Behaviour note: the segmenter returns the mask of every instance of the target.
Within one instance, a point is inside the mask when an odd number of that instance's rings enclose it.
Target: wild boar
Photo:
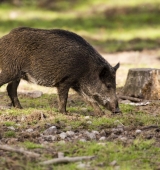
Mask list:
[[[74,33],[65,30],[57,29],[48,30],[25,27],[14,28],[9,34],[3,36],[0,40],[0,66],[1,70],[0,77],[0,86],[7,83],[7,91],[13,106],[17,108],[22,108],[17,96],[17,89],[21,79],[23,79],[29,82],[48,87],[56,87],[58,94],[59,112],[66,113],[66,105],[68,96],[68,92],[70,88],[74,89],[77,92],[93,107],[95,114],[101,114],[102,112],[99,105],[103,106],[114,113],[120,112],[118,104],[118,100],[116,94],[116,71],[119,67],[119,63],[114,67],[111,66],[89,43],[80,36]]]

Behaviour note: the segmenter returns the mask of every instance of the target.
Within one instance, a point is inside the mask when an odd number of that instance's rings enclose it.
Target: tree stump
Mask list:
[[[127,96],[134,97],[142,99],[151,100],[156,100],[160,99],[160,69],[148,68],[136,68],[134,69],[129,69],[128,75],[127,78],[125,85],[123,89],[123,95]]]

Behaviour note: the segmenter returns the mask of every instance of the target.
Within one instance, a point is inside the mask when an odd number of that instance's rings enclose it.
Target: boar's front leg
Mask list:
[[[21,110],[22,107],[18,99],[17,94],[17,89],[20,82],[20,79],[16,79],[18,80],[15,80],[11,82],[7,85],[7,91],[10,98],[13,106],[17,108],[20,108]]]
[[[89,102],[89,104],[93,107],[94,111],[94,116],[100,116],[104,115],[104,113],[96,102]]]
[[[68,92],[70,87],[68,85],[62,84],[57,87],[58,91],[58,97],[59,101],[58,99],[59,108],[59,112],[64,113],[66,113],[66,107],[68,95]]]

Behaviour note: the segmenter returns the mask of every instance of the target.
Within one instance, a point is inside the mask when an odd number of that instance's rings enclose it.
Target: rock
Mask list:
[[[123,128],[113,128],[111,131],[115,134],[120,134],[124,131]]]
[[[46,141],[56,141],[57,140],[57,136],[50,135],[47,135],[43,136],[43,139]]]
[[[77,168],[80,169],[85,169],[90,167],[90,163],[89,162],[85,163],[80,162],[77,164]]]
[[[56,134],[57,130],[57,127],[55,126],[51,126],[51,127],[47,129],[42,133],[45,135],[52,135]]]
[[[110,165],[112,166],[116,166],[117,165],[117,161],[115,160],[111,162]]]
[[[8,126],[10,127],[6,127],[10,130],[16,131],[14,130],[16,129],[12,126]]]
[[[63,132],[59,134],[59,135],[61,139],[65,139],[67,137],[67,133]]]
[[[107,139],[105,138],[107,137],[103,136],[101,137],[100,137],[99,141],[105,141]]]
[[[82,138],[83,139],[79,139],[80,142],[86,142],[86,139]]]
[[[139,134],[143,131],[138,129],[137,129],[135,132],[137,134]]]
[[[89,120],[90,118],[90,116],[85,116],[84,118],[85,120]]]
[[[69,136],[74,136],[75,133],[72,131],[68,131],[65,133]]]
[[[24,116],[22,116],[21,119],[22,122],[26,120],[26,117]]]
[[[94,130],[91,132],[95,134],[95,135],[99,135],[99,132]]]
[[[89,124],[92,124],[92,121],[88,121],[85,123]]]
[[[91,132],[91,133],[87,131],[85,133],[86,137],[87,137],[91,140],[92,140],[96,139],[96,135],[95,134]]]
[[[32,130],[34,129],[30,128],[25,131],[30,133],[34,131]]]
[[[104,129],[100,132],[101,137],[102,136],[106,136],[106,133]]]
[[[123,142],[127,142],[128,138],[126,137],[124,137],[120,136],[119,139]]]

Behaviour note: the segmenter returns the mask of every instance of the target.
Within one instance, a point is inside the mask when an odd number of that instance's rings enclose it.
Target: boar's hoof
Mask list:
[[[116,110],[112,111],[112,114],[122,114],[121,110],[118,108]]]

